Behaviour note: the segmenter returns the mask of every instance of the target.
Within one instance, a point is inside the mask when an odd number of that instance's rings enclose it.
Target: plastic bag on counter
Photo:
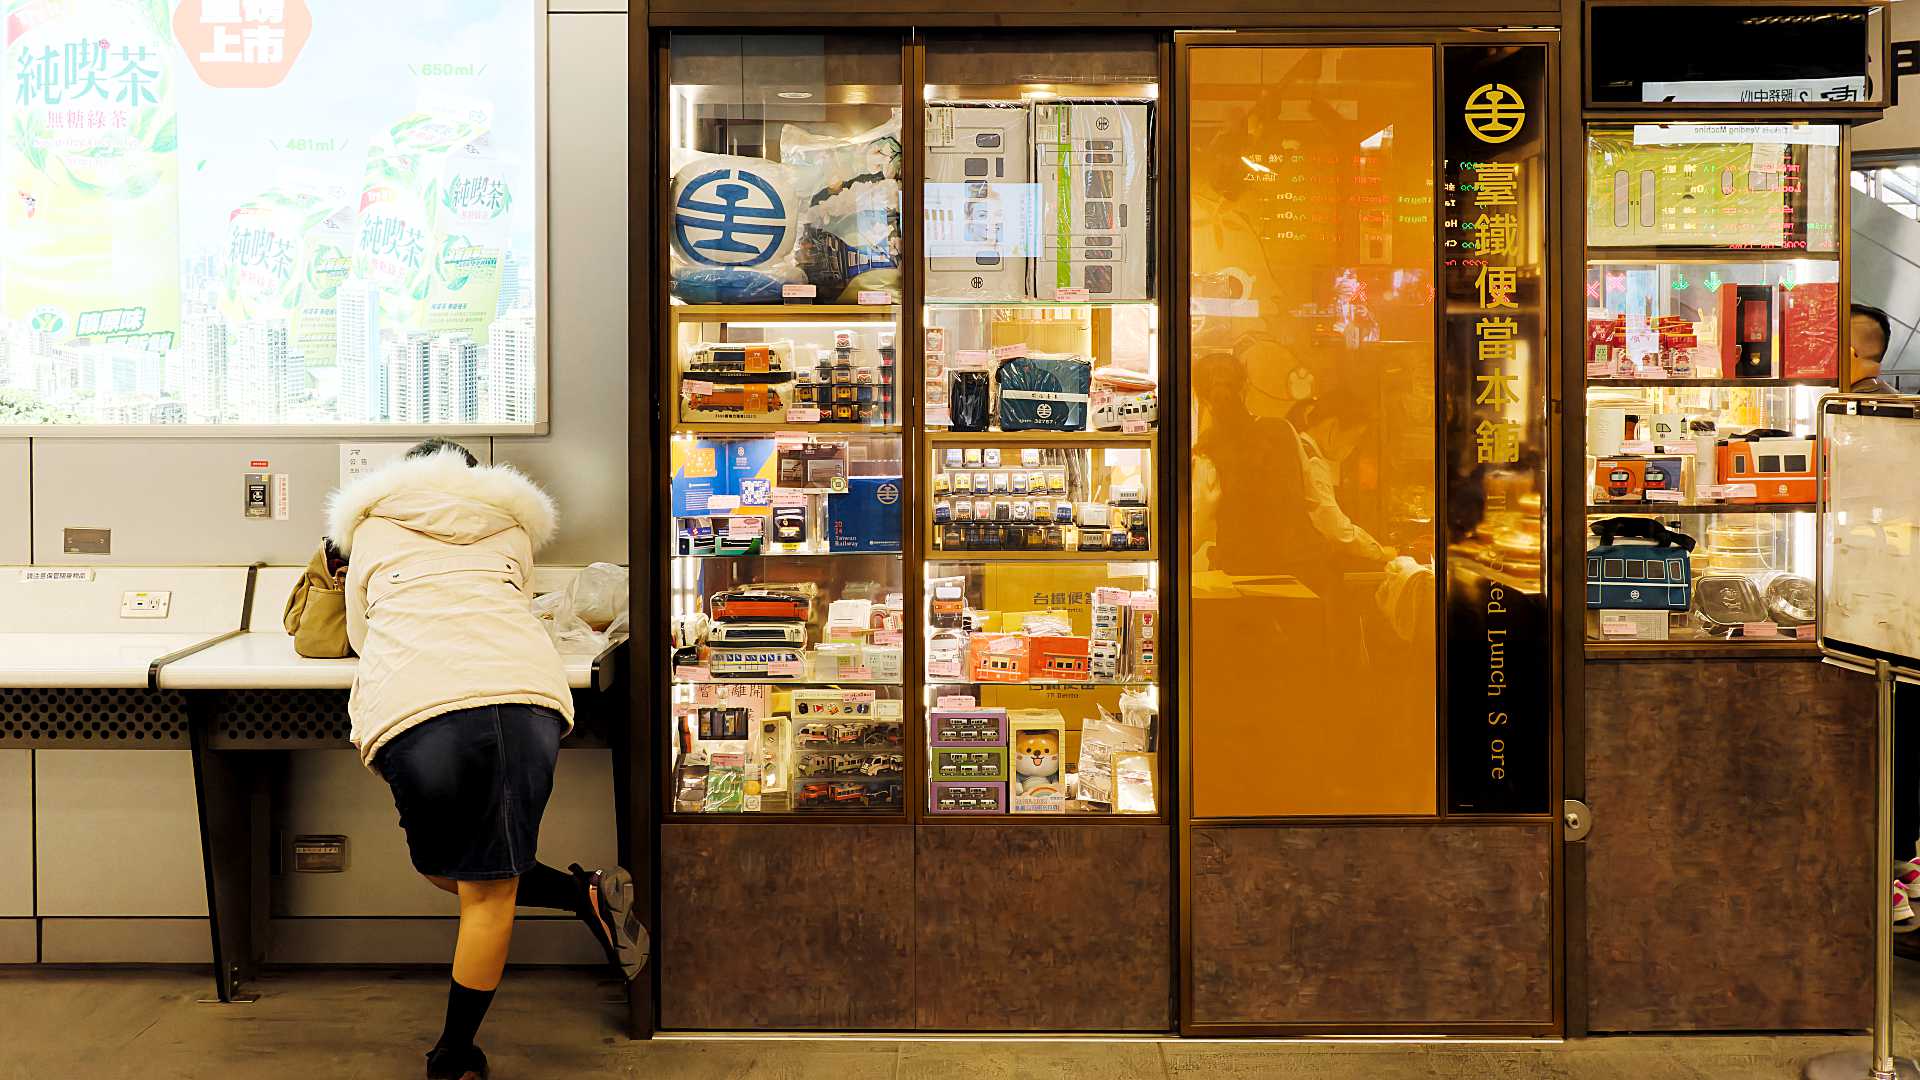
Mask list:
[[[608,642],[607,636],[595,630],[584,620],[574,613],[569,593],[565,590],[537,596],[531,605],[533,613],[547,631],[557,650],[563,654],[599,653],[605,649]]]
[[[603,562],[595,562],[576,575],[566,591],[573,613],[593,629],[606,632],[617,622],[623,623],[628,613],[629,572],[625,567]]]

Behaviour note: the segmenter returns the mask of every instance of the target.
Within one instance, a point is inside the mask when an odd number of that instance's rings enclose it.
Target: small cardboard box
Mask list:
[[[1595,462],[1592,496],[1593,503],[1636,503],[1645,501],[1645,463],[1644,459],[1602,458]]]
[[[1064,681],[1088,681],[1090,677],[1089,638],[1077,636],[1033,636],[1028,641],[1029,671],[1034,679]]]
[[[1029,680],[1029,664],[1028,639],[1025,635],[983,633],[973,635],[968,642],[966,669],[968,679],[981,683],[1021,683]]]
[[[1004,708],[973,708],[951,709],[935,708],[928,712],[929,745],[937,748],[1006,747],[1008,738],[1007,714]]]
[[[1003,782],[933,781],[929,791],[929,812],[939,814],[1000,814],[1006,812],[1007,785]]]
[[[941,747],[931,749],[931,775],[934,780],[989,781],[1005,782],[1008,778],[1008,750],[1004,747],[982,747],[961,748]]]
[[[1057,710],[1023,709],[1009,714],[1009,795],[1011,812],[1018,814],[1059,814],[1065,812],[1067,797],[1065,762],[1066,728],[1064,718]]]

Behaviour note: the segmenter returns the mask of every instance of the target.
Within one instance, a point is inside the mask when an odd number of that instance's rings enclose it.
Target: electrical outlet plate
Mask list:
[[[121,617],[125,619],[163,619],[167,617],[170,609],[171,591],[130,591],[122,594]]]

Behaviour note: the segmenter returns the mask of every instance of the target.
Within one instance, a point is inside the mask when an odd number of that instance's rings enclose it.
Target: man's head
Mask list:
[[[405,458],[422,458],[445,452],[457,454],[463,458],[469,468],[478,467],[480,463],[476,457],[462,445],[450,439],[436,436],[424,440],[407,451]]]
[[[1876,308],[1861,304],[1852,304],[1849,325],[1849,340],[1852,356],[1852,377],[1856,382],[1880,376],[1883,357],[1890,343],[1891,325],[1886,313]]]

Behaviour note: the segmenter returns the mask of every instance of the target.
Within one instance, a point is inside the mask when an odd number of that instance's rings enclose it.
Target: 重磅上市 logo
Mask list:
[[[748,170],[719,168],[702,172],[679,184],[675,204],[674,227],[678,245],[689,258],[708,265],[751,267],[772,260],[786,248],[792,226],[790,205],[776,186],[766,178]]]
[[[1518,92],[1506,84],[1490,83],[1479,87],[1469,95],[1464,108],[1464,118],[1470,132],[1482,142],[1493,144],[1505,143],[1518,134],[1525,122],[1525,104]]]

